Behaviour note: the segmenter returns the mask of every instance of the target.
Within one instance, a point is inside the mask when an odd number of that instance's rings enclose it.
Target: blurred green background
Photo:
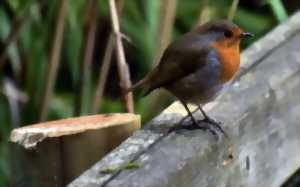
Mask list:
[[[46,117],[42,120],[49,120],[96,113],[126,112],[125,105],[122,101],[115,50],[112,54],[106,82],[101,100],[95,103],[94,97],[103,62],[104,55],[108,45],[111,28],[108,0],[55,0],[51,1],[41,0],[1,0],[0,5],[0,186],[9,186],[9,158],[8,137],[11,129],[40,121],[40,116],[44,95],[49,94],[49,104],[46,108]],[[132,83],[138,82],[154,65],[166,44],[201,23],[214,19],[226,19],[230,13],[234,16],[233,21],[247,31],[255,34],[255,38],[243,42],[241,48],[245,48],[288,17],[300,7],[300,0],[248,0],[234,1],[239,4],[235,12],[231,7],[234,2],[229,0],[116,0],[119,9],[121,30],[130,41],[123,40],[127,62],[129,66]],[[145,122],[157,114],[173,100],[169,96],[157,103],[157,95],[142,98],[141,92],[137,91],[134,95],[135,112],[142,115]],[[57,23],[64,23],[60,38]],[[48,79],[54,89],[46,90],[45,86]],[[57,68],[49,66],[50,62],[57,63]],[[50,77],[49,72],[55,72]]]

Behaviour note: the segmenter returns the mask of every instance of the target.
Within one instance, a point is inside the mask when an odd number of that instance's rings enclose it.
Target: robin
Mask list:
[[[202,121],[207,122],[207,124],[211,124],[223,133],[225,133],[218,122],[208,116],[202,108],[203,105],[213,100],[221,91],[233,78],[239,68],[240,62],[240,42],[242,38],[253,36],[251,33],[245,32],[235,24],[229,21],[221,20],[207,23],[185,34],[180,38],[169,45],[164,52],[159,64],[142,79],[133,86],[129,91],[139,87],[145,90],[145,96],[157,88],[164,88],[174,95],[182,103],[193,123],[193,127],[204,128],[202,123],[198,123],[187,105],[189,103],[197,105],[204,118]]]

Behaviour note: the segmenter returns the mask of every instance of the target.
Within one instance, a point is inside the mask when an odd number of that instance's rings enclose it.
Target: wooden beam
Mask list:
[[[15,187],[24,182],[31,186],[64,186],[101,158],[107,153],[116,147],[136,130],[140,128],[140,116],[132,114],[107,114],[105,115],[96,115],[72,118],[53,121],[36,124],[15,129],[11,133],[10,140],[22,146],[12,145],[13,157],[13,181]]]

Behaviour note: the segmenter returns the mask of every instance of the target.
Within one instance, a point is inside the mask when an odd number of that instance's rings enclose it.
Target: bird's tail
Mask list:
[[[137,83],[130,87],[126,89],[126,93],[132,92],[134,90],[139,87],[141,87],[142,83],[143,85],[143,80],[138,81]]]
[[[143,94],[144,96],[148,95],[151,91],[151,89],[147,82],[147,79],[142,79],[132,86],[130,88],[126,89],[126,93],[131,92],[137,88],[141,88],[143,90]]]

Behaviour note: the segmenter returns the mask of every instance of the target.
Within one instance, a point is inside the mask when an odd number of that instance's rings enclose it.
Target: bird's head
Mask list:
[[[239,46],[240,41],[242,38],[251,37],[254,35],[252,34],[244,31],[238,26],[232,22],[231,21],[223,20],[218,20],[220,21],[215,21],[209,22],[201,26],[196,29],[196,32],[202,35],[209,36],[212,41],[213,39],[213,42],[216,42],[225,47]]]

